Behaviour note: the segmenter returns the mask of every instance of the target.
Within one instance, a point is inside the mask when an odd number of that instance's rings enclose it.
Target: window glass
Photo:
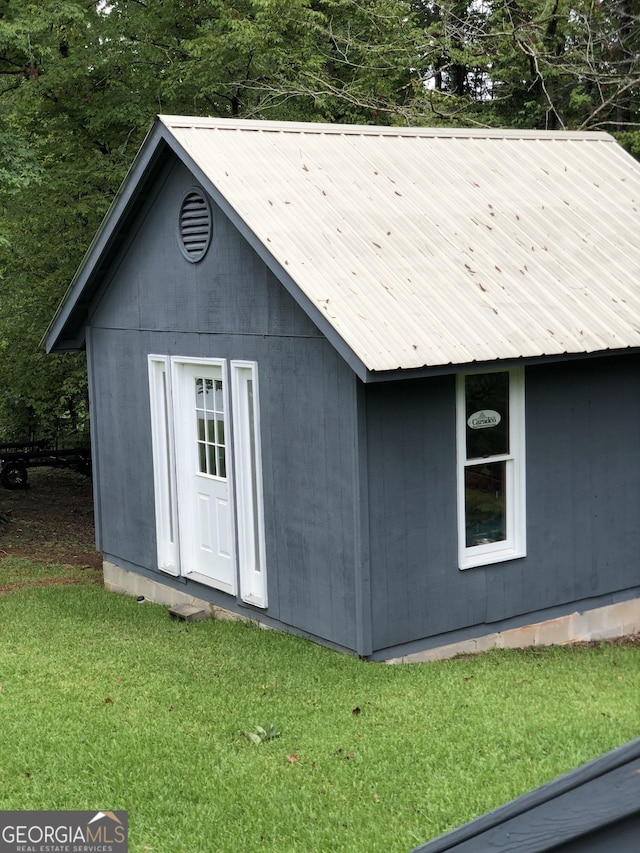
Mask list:
[[[466,451],[467,459],[479,459],[509,453],[509,372],[503,372],[466,375],[465,381],[466,439]]]
[[[215,445],[207,445],[208,457],[208,469],[207,473],[216,476],[218,473],[216,461],[216,454]]]
[[[198,454],[199,473],[226,478],[226,464],[224,448],[225,442],[223,384],[221,380],[214,380],[206,378],[195,378],[195,387]]]
[[[214,407],[213,386],[213,380],[207,378],[204,381],[206,393],[206,398],[204,406],[208,411],[212,411]],[[217,379],[216,382],[217,385]]]
[[[215,380],[215,410],[219,412],[224,412],[223,393],[223,385],[221,380]],[[214,408],[213,403],[210,407],[213,411]]]
[[[214,418],[211,414],[207,414],[207,429],[206,440],[211,443],[215,443],[215,422]]]
[[[465,501],[465,528],[466,548],[506,540],[506,461],[466,466],[464,473]]]
[[[459,567],[465,569],[518,558],[526,555],[525,403],[523,368],[516,367],[492,372],[460,375],[457,380],[458,525]]]

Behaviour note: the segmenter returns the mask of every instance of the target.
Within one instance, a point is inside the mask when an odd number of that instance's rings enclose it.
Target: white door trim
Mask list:
[[[257,362],[231,360],[232,410],[236,497],[240,595],[244,601],[263,608],[267,608],[267,597],[261,451],[260,432],[260,413]]]
[[[180,575],[177,504],[174,464],[175,459],[171,391],[170,367],[168,357],[159,355],[149,355],[148,360],[151,424],[151,438],[153,461],[154,491],[158,568],[162,571],[174,576]]]

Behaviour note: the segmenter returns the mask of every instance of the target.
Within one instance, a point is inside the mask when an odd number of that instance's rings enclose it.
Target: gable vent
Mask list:
[[[212,219],[209,203],[203,193],[197,189],[192,189],[186,193],[180,206],[178,233],[181,251],[187,260],[194,263],[202,259],[207,251],[211,239]]]

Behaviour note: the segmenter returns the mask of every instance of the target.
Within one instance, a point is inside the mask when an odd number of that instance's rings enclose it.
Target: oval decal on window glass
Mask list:
[[[481,410],[470,415],[467,421],[467,425],[472,429],[482,429],[497,426],[501,421],[501,416],[497,411],[491,410]]]

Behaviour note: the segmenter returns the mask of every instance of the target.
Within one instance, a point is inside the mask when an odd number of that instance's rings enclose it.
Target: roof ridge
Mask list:
[[[561,130],[557,131],[525,129],[487,128],[454,128],[414,126],[410,127],[278,121],[271,120],[193,116],[182,116],[161,114],[156,118],[169,129],[176,128],[223,130],[234,130],[323,135],[381,136],[419,138],[510,139],[611,141],[615,141],[611,135],[603,131]]]

